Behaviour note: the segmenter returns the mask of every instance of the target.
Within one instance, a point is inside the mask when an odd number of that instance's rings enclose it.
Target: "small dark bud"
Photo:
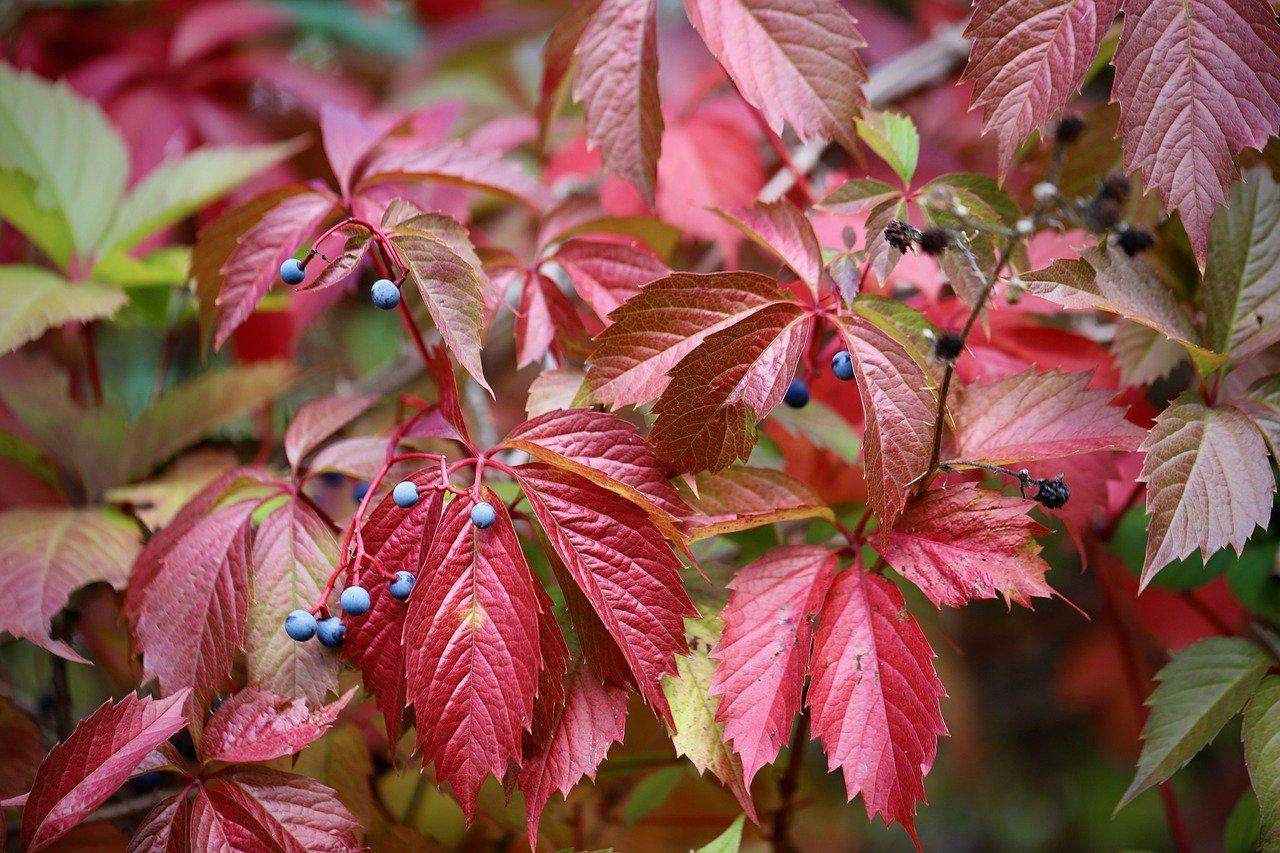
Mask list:
[[[1100,194],[1091,201],[1088,213],[1089,225],[1096,231],[1104,232],[1113,229],[1119,222],[1122,216],[1123,210],[1121,202],[1109,197]]]
[[[841,234],[843,243],[846,250],[852,250],[856,242],[856,233],[852,226],[846,225],[842,230]]]
[[[1087,124],[1080,116],[1072,114],[1063,117],[1055,129],[1055,136],[1058,142],[1063,145],[1069,145],[1077,141],[1087,128]]]
[[[958,331],[948,330],[941,333],[935,341],[934,353],[937,358],[943,361],[952,362],[960,356],[964,347],[964,340]]]
[[[933,256],[939,255],[951,245],[951,234],[944,228],[929,228],[920,233],[919,244],[922,251],[927,254]]]
[[[1070,496],[1070,491],[1061,474],[1058,478],[1033,481],[1039,487],[1034,499],[1049,509],[1058,509],[1064,506]]]
[[[905,254],[911,247],[914,241],[920,238],[920,231],[907,223],[897,220],[892,220],[886,227],[884,233],[886,241],[900,252]]]
[[[1111,173],[1103,181],[1098,192],[1098,197],[1111,199],[1122,205],[1128,201],[1131,190],[1130,180],[1124,175],[1120,173]]]
[[[1133,257],[1151,247],[1155,241],[1154,235],[1150,232],[1145,230],[1127,226],[1118,233],[1117,244],[1129,257]]]

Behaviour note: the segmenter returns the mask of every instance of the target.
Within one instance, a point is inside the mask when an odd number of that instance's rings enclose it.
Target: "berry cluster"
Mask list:
[[[371,300],[376,307],[385,310],[395,309],[400,304],[401,294],[400,285],[406,277],[403,273],[398,281],[393,281],[387,278],[379,278],[371,287]],[[282,263],[280,269],[280,278],[286,285],[295,286],[302,284],[306,277],[306,266],[319,251],[312,247],[303,259],[289,258]],[[349,218],[336,225],[317,241],[317,245],[337,229],[344,226],[356,225],[368,228],[379,241],[379,247],[390,260],[394,260],[394,252],[382,244],[385,239],[377,229],[353,218]],[[320,255],[325,261],[329,260],[326,256]]]

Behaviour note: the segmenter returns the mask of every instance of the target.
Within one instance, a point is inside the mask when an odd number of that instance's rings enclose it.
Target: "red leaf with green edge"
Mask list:
[[[12,509],[0,512],[0,595],[7,604],[0,612],[0,629],[27,640],[60,657],[80,663],[88,663],[64,641],[50,637],[51,619],[65,606],[74,590],[103,580],[119,591],[128,583],[130,567],[141,547],[137,527],[122,518],[115,521],[99,509]]]
[[[1108,450],[1133,451],[1140,445],[1145,431],[1125,419],[1126,408],[1112,405],[1114,391],[1088,388],[1092,373],[1038,373],[1033,369],[989,384],[966,386],[951,409],[956,443],[954,458],[1008,464]]]
[[[483,387],[492,393],[484,377],[480,357],[484,332],[484,311],[483,284],[476,269],[444,242],[416,233],[394,234],[390,239],[407,265],[409,276],[417,287],[445,343],[463,368]]]
[[[984,109],[984,132],[995,132],[998,137],[1000,172],[1006,175],[1018,148],[1032,131],[1043,126],[1051,117],[1063,110],[1080,87],[1119,8],[1121,0],[1033,0],[1029,3],[1006,0],[979,0],[964,34],[974,41],[969,61],[961,80],[974,83],[973,106]]]
[[[1267,448],[1258,430],[1246,414],[1233,407],[1210,408],[1190,397],[1162,411],[1140,449],[1146,454],[1140,480],[1147,484],[1148,538],[1141,580],[1142,588],[1171,561],[1184,559],[1198,548],[1206,559],[1229,543],[1239,554],[1256,527],[1267,528],[1275,485],[1267,460]]]
[[[1262,149],[1280,124],[1280,29],[1271,5],[1263,0],[1185,0],[1179,4],[1149,0],[1123,0],[1124,28],[1113,61],[1116,72],[1112,95],[1120,106],[1119,135],[1124,139],[1125,169],[1141,172],[1146,185],[1160,191],[1167,211],[1178,211],[1197,257],[1203,261],[1214,208],[1227,202],[1227,190],[1239,172],[1232,158],[1246,148]]]
[[[252,686],[239,691],[221,704],[204,729],[199,750],[203,761],[242,762],[266,761],[282,756],[295,754],[316,740],[335,722],[340,711],[347,705],[354,694],[354,688],[332,703],[311,710],[304,699],[281,696]]]
[[[288,197],[260,216],[254,224],[238,238],[235,249],[230,253],[221,269],[222,285],[216,300],[219,314],[214,342],[215,349],[220,349],[234,330],[242,324],[256,308],[261,299],[279,279],[281,263],[308,247],[303,244],[316,232],[333,213],[337,199],[328,191],[313,191]]]
[[[609,490],[623,495],[654,516],[681,518],[689,513],[689,508],[669,480],[666,465],[639,435],[635,425],[612,414],[581,408],[555,410],[517,426],[504,440],[502,446],[522,451],[544,463],[575,473]]]
[[[538,124],[537,148],[540,153],[545,149],[548,135],[565,98],[565,91],[577,58],[577,48],[584,32],[599,6],[599,0],[584,0],[570,6],[553,28],[542,50],[543,70],[535,113]]]
[[[1049,597],[1054,593],[1044,580],[1048,566],[1034,537],[1049,532],[1027,514],[1034,503],[966,483],[928,491],[913,500],[890,532],[881,550],[888,564],[918,587],[937,606],[961,606],[972,600],[1002,595],[1007,601],[1030,607],[1032,596]]]
[[[383,152],[373,156],[365,169],[360,188],[388,180],[411,179],[428,180],[487,191],[521,201],[539,210],[551,206],[554,197],[516,162],[504,158],[497,152],[476,150],[456,141],[435,147]]]
[[[212,511],[176,537],[157,546],[153,539],[138,560],[154,563],[154,572],[141,583],[136,579],[129,584],[125,602],[135,598],[134,646],[142,655],[144,680],[156,679],[162,695],[170,695],[184,688],[192,688],[192,706],[201,708],[231,672],[235,652],[243,645],[249,598],[249,570],[252,515],[259,503],[255,500],[243,500]]]
[[[883,530],[891,527],[901,512],[916,483],[928,470],[932,449],[934,423],[937,416],[937,394],[932,377],[903,341],[901,332],[878,324],[859,313],[838,318],[838,324],[854,363],[856,383],[866,417],[863,446],[869,507],[874,511]]]
[[[677,272],[648,285],[609,316],[614,323],[597,338],[597,348],[588,360],[589,368],[578,403],[603,403],[612,407],[644,404],[659,396],[668,383],[667,373],[710,334],[730,326],[769,305],[788,300],[773,279],[756,273],[736,272],[698,274]]]
[[[657,6],[655,0],[600,0],[598,8],[582,34],[577,49],[578,65],[573,96],[584,103],[588,140],[600,147],[605,169],[632,183],[652,206],[663,125],[658,86]]]
[[[183,708],[190,694],[184,689],[165,699],[153,699],[130,694],[118,702],[107,701],[92,714],[79,722],[69,737],[51,750],[40,767],[26,802],[21,829],[22,849],[34,851],[46,847],[86,818],[122,786],[138,763],[160,744],[187,725]]]
[[[641,693],[660,718],[671,723],[670,711],[661,688],[661,677],[675,671],[674,655],[687,651],[683,617],[698,615],[685,591],[679,572],[682,566],[662,534],[642,510],[624,498],[574,474],[542,464],[532,463],[517,467],[518,479],[532,510],[557,555],[626,660]]]
[[[937,736],[948,734],[938,702],[946,694],[932,663],[934,652],[912,615],[907,611],[900,591],[883,576],[868,574],[857,563],[837,576],[820,613],[810,671],[811,679],[807,699],[814,736],[821,741],[828,758],[828,771],[842,768],[849,800],[861,791],[869,819],[879,813],[885,822],[899,821],[915,840],[914,818],[917,800],[924,800],[923,778],[931,769],[937,753]]]
[[[1227,206],[1217,211],[1213,219],[1202,290],[1206,319],[1206,340],[1215,351],[1232,354],[1237,363],[1259,353],[1280,340],[1280,187],[1266,168],[1254,168],[1233,186]]]
[[[354,837],[359,825],[331,789],[307,777],[263,767],[234,766],[206,778],[191,805],[187,839],[183,845],[181,832],[169,835],[181,849],[202,850],[275,850],[291,853],[345,853],[361,849]]]
[[[758,203],[754,206],[717,212],[758,245],[780,258],[809,288],[814,297],[818,297],[823,267],[821,249],[811,223],[799,208],[784,199],[770,203]]]
[[[549,350],[560,355],[565,347],[556,343],[559,338],[585,338],[586,334],[575,308],[553,280],[538,272],[528,277],[522,290],[520,305],[515,324],[515,333],[517,345],[517,369],[543,359]]]
[[[787,520],[820,517],[834,522],[832,511],[808,485],[782,472],[772,469],[742,466],[735,466],[716,473],[701,472],[695,478],[696,493],[689,501],[696,513],[688,519],[692,541]]]
[[[488,773],[502,779],[510,762],[521,760],[523,733],[531,723],[542,662],[539,633],[540,602],[532,575],[503,502],[489,492],[485,497],[498,513],[494,525],[484,531],[470,522],[471,499],[457,496],[446,506],[425,564],[434,569],[414,588],[404,629],[409,699],[419,720],[432,722],[417,728],[417,745],[425,764],[434,762],[437,779],[450,783],[468,821],[474,819],[477,793]]]
[[[337,690],[340,663],[336,654],[317,643],[298,643],[283,631],[284,618],[295,609],[309,610],[320,601],[322,591],[339,561],[340,547],[333,530],[304,502],[290,499],[262,520],[252,544],[251,593],[245,635],[245,646],[249,684],[287,698],[300,698],[317,705],[331,692]]]
[[[285,452],[292,469],[295,473],[304,459],[319,445],[348,423],[365,413],[381,399],[375,395],[355,396],[330,396],[311,401],[300,407],[293,417],[284,435]]]
[[[561,266],[568,275],[580,297],[589,303],[598,316],[605,318],[624,303],[641,292],[642,286],[672,274],[670,267],[637,241],[618,243],[581,238],[565,241],[550,259]]]
[[[43,734],[39,726],[8,696],[0,696],[0,800],[20,795],[29,790],[38,768],[44,756]]]
[[[728,328],[709,335],[668,373],[672,379],[652,408],[657,417],[648,438],[662,457],[670,461],[676,472],[720,470],[739,460],[747,459],[756,441],[756,423],[780,403],[792,379],[809,334],[810,312],[795,303],[781,303],[765,307]]]
[[[803,141],[821,137],[837,141],[849,151],[857,150],[853,119],[867,102],[861,88],[868,75],[855,51],[864,44],[849,13],[835,0],[684,0],[689,19],[710,50],[727,71],[745,100],[761,112],[775,133],[781,133],[785,121]]]
[[[345,241],[342,254],[324,266],[312,282],[296,287],[300,291],[316,291],[345,285],[355,276],[369,251],[373,246],[373,239],[367,231],[360,229]],[[339,233],[350,233],[349,229]]]
[[[720,617],[725,621],[722,636],[710,655],[718,664],[709,694],[721,696],[716,718],[724,724],[724,738],[732,740],[734,752],[741,756],[747,788],[760,768],[774,761],[790,737],[794,716],[800,712],[803,684],[810,657],[814,618],[831,584],[837,563],[834,553],[819,546],[787,546],[773,550],[738,570],[728,587],[734,591]]]
[[[519,773],[519,786],[525,796],[528,832],[531,849],[537,849],[538,831],[541,815],[553,792],[558,790],[564,797],[585,776],[592,779],[612,744],[623,740],[627,710],[627,690],[601,683],[599,676],[584,663],[580,663],[570,672],[564,692],[564,702],[552,719],[546,736],[532,754],[526,754]]]
[[[326,103],[321,109],[320,124],[322,142],[329,165],[335,176],[343,197],[348,197],[359,168],[373,151],[393,128],[395,122],[385,119],[374,122],[369,121],[354,110]]]
[[[371,599],[371,609],[361,617],[347,619],[341,656],[361,671],[366,692],[373,694],[378,708],[383,714],[390,742],[398,741],[406,701],[405,651],[402,640],[409,605],[392,597],[386,583],[379,580],[365,584]],[[411,571],[416,577],[414,596],[429,583],[431,571],[424,569],[424,563],[443,510],[443,493],[435,490],[407,511],[396,507],[389,493],[370,513],[361,530],[367,552],[380,560],[388,571]],[[419,472],[407,478],[421,486],[438,481],[438,477]]]

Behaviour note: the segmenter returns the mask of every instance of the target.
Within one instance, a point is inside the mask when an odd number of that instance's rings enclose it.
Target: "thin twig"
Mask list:
[[[776,853],[798,853],[798,849],[790,839],[790,824],[795,812],[796,801],[795,796],[798,790],[800,777],[809,730],[808,714],[802,714],[793,731],[790,743],[790,754],[788,764],[779,789],[780,804],[774,815],[771,839]]]

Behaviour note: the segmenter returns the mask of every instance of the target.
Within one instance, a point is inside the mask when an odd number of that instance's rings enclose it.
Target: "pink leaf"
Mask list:
[[[668,372],[672,380],[652,408],[657,417],[648,438],[661,456],[670,461],[676,472],[717,471],[748,457],[756,439],[756,423],[780,403],[794,374],[809,333],[809,313],[795,303],[780,303],[763,308],[730,327],[709,335]]]
[[[781,471],[767,468],[736,466],[714,473],[700,472],[695,479],[696,494],[691,503],[697,514],[689,518],[691,541],[787,520],[818,517],[835,520],[830,510],[809,486]]]
[[[675,672],[674,655],[687,651],[683,617],[698,615],[684,589],[679,573],[681,565],[662,534],[643,511],[623,498],[569,472],[533,462],[517,467],[520,484],[554,551],[626,660],[640,691],[659,716],[670,724],[670,711],[661,686],[661,676]]]
[[[561,104],[565,85],[574,67],[578,45],[585,30],[599,6],[599,0],[584,0],[570,6],[567,12],[562,15],[550,34],[543,48],[543,72],[535,114],[538,124],[537,149],[544,150],[547,137]]]
[[[671,271],[667,265],[637,242],[626,244],[587,239],[572,239],[564,243],[551,258],[568,274],[578,294],[591,305],[596,314],[604,318],[629,299],[638,294],[645,284],[670,275]]]
[[[430,349],[428,354],[427,369],[436,388],[440,414],[446,423],[456,431],[456,440],[460,439],[463,444],[468,444],[470,439],[457,385],[456,374],[452,362],[444,348],[436,346]]]
[[[605,168],[632,183],[652,206],[663,124],[658,88],[657,6],[655,0],[603,0],[582,35],[577,50],[579,62],[574,90],[575,98],[584,102],[588,137],[592,143],[600,146]]]
[[[937,736],[948,733],[939,708],[939,699],[946,694],[931,662],[934,654],[920,628],[905,607],[901,592],[884,577],[868,574],[857,564],[838,575],[820,614],[810,671],[811,679],[807,700],[815,737],[821,740],[828,757],[828,770],[842,768],[849,800],[861,791],[869,818],[881,813],[884,822],[900,821],[915,840],[914,819],[917,800],[924,800],[923,777],[930,771],[937,753]]]
[[[1116,72],[1112,95],[1121,108],[1119,135],[1124,139],[1125,169],[1140,171],[1147,185],[1161,192],[1166,210],[1178,211],[1197,256],[1203,263],[1214,208],[1227,202],[1227,190],[1239,173],[1232,157],[1247,147],[1261,149],[1280,126],[1280,30],[1272,6],[1264,0],[1186,0],[1176,3],[1153,0],[1123,0],[1124,28],[1113,62]]]
[[[107,701],[88,717],[82,720],[67,739],[53,748],[42,763],[28,797],[23,817],[21,837],[23,849],[34,851],[47,846],[85,819],[120,787],[143,758],[172,735],[186,726],[183,708],[190,694],[184,689],[165,699],[153,699],[130,694],[118,702]]]
[[[249,686],[239,691],[221,704],[205,728],[200,745],[200,754],[204,761],[243,762],[257,762],[297,753],[320,737],[333,723],[355,693],[354,688],[330,704],[311,710],[304,700],[281,696]]]
[[[283,9],[266,4],[230,0],[202,4],[191,9],[175,26],[170,40],[168,62],[174,67],[202,58],[223,47],[282,28],[288,24],[289,18]]]
[[[309,402],[298,409],[285,432],[284,441],[286,454],[294,473],[309,453],[341,428],[373,407],[380,399],[374,395],[358,396],[330,396]]]
[[[559,355],[563,352],[564,346],[556,343],[559,338],[585,337],[580,319],[575,308],[553,280],[544,274],[536,273],[526,278],[515,326],[517,346],[517,367],[521,368],[542,359],[549,350]]]
[[[542,811],[555,790],[566,796],[583,776],[594,778],[611,745],[623,739],[627,709],[627,690],[615,686],[602,685],[597,674],[584,664],[578,664],[569,675],[563,705],[556,714],[543,741],[533,753],[526,756],[519,774],[519,785],[525,796],[529,839],[532,850],[537,848],[538,828]]]
[[[392,129],[394,122],[384,119],[372,122],[365,119],[357,111],[325,103],[321,111],[320,120],[321,134],[326,155],[344,198],[349,196],[353,182],[359,168],[371,153]]]
[[[550,193],[516,163],[495,152],[474,150],[456,141],[429,148],[416,148],[402,151],[392,150],[373,156],[364,171],[361,187],[388,180],[409,179],[430,180],[489,191],[522,201],[537,209],[549,207],[553,201]]]
[[[310,778],[267,768],[233,767],[206,779],[201,793],[191,803],[190,834],[186,844],[177,844],[181,850],[280,850],[292,853],[346,853],[362,849],[355,841],[356,821],[331,789]]]
[[[887,563],[922,590],[936,606],[961,606],[972,600],[1003,595],[1006,599],[1029,607],[1033,596],[1049,597],[1053,592],[1043,579],[1049,565],[1039,556],[1041,548],[1033,537],[1049,531],[1027,515],[1033,503],[966,483],[929,491],[914,499],[889,533],[882,552]]]
[[[50,637],[51,618],[64,608],[74,590],[102,580],[121,590],[128,580],[130,566],[140,549],[137,530],[127,523],[114,522],[98,509],[35,509],[11,509],[0,513],[0,595],[7,604],[0,612],[0,629],[29,641],[67,660],[88,663],[65,642]]]
[[[785,121],[803,141],[816,138],[833,139],[852,152],[856,147],[853,119],[867,102],[861,88],[868,76],[855,50],[864,44],[851,16],[834,0],[684,0],[691,23],[732,78],[746,102],[760,110],[775,133],[781,133]]]
[[[1267,448],[1260,433],[1248,416],[1234,407],[1210,408],[1190,398],[1163,411],[1140,448],[1146,455],[1140,479],[1147,484],[1148,538],[1141,582],[1143,587],[1170,562],[1185,558],[1198,548],[1205,559],[1230,543],[1238,555],[1256,527],[1267,528],[1275,485],[1267,460]]]
[[[784,199],[770,203],[757,203],[756,206],[720,212],[722,216],[760,246],[776,255],[793,270],[809,288],[814,297],[818,297],[822,271],[822,256],[817,237],[810,222],[799,208]]]
[[[424,764],[434,762],[437,778],[450,783],[468,821],[474,818],[477,792],[488,773],[502,778],[510,761],[520,761],[523,731],[530,725],[542,662],[539,632],[540,602],[530,568],[524,556],[504,504],[490,493],[486,497],[497,512],[497,520],[488,530],[477,529],[470,520],[471,499],[456,496],[446,507],[426,562],[432,573],[420,580],[411,597],[404,632],[409,699],[419,720],[431,722],[417,727],[417,746],[422,752]]]
[[[776,549],[738,570],[729,587],[734,591],[722,615],[724,622],[723,636],[710,655],[719,662],[710,693],[721,697],[716,717],[724,724],[724,734],[742,758],[746,787],[761,767],[772,762],[789,739],[794,716],[800,712],[802,688],[810,654],[813,630],[812,622],[831,583],[837,562],[830,550],[815,546],[789,546]]]
[[[969,62],[962,79],[974,83],[973,105],[984,110],[984,132],[996,132],[999,142],[1000,174],[1006,174],[1017,150],[1030,134],[1067,106],[1069,99],[1080,87],[1106,33],[1116,16],[1121,0],[1033,0],[1019,3],[1008,0],[978,0],[965,34],[974,41]]]
[[[957,447],[954,458],[1006,464],[1108,450],[1134,451],[1142,440],[1143,430],[1125,419],[1125,408],[1111,405],[1114,392],[1088,388],[1091,373],[1038,373],[1034,369],[985,385],[966,386],[952,410]]]
[[[645,404],[660,395],[668,382],[667,373],[711,333],[725,328],[771,304],[787,299],[772,279],[755,273],[729,272],[706,274],[677,273],[643,287],[642,291],[610,315],[614,323],[597,338],[597,347],[589,360],[589,369],[583,389],[584,402],[601,402],[614,407]]]

